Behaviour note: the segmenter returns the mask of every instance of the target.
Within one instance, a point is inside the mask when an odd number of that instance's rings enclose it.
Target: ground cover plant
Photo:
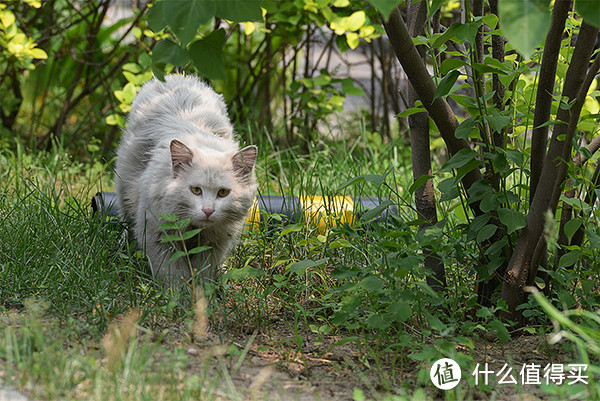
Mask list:
[[[14,387],[40,399],[446,399],[504,398],[521,393],[551,399],[598,399],[597,373],[598,241],[597,213],[598,50],[594,48],[600,22],[592,1],[526,2],[529,12],[523,15],[519,3],[507,1],[471,2],[419,1],[396,8],[397,2],[357,1],[231,2],[239,8],[193,0],[178,9],[166,0],[134,10],[133,16],[116,23],[103,23],[111,2],[82,2],[78,19],[71,25],[59,18],[53,28],[67,34],[50,36],[41,27],[54,10],[70,9],[70,2],[0,3],[1,90],[16,101],[3,106],[0,163],[0,302],[3,326],[0,338],[0,378]],[[236,129],[245,142],[258,145],[260,195],[324,196],[322,208],[291,223],[285,217],[262,212],[266,224],[250,224],[216,284],[195,283],[181,294],[156,288],[144,255],[125,237],[121,224],[89,211],[89,200],[96,191],[111,190],[111,146],[136,91],[148,78],[178,71],[201,74],[226,95],[238,117]],[[391,46],[370,59],[389,64],[394,53],[412,87],[399,97],[405,106],[394,124],[380,122],[381,111],[344,112],[344,99],[366,93],[360,82],[302,62],[302,54],[320,54],[319,61],[364,45],[372,50],[386,34]],[[515,375],[528,364],[543,366],[583,363],[588,366],[586,382],[573,385],[553,381],[511,386],[483,382],[471,372],[485,365],[496,371],[509,363]],[[442,356],[456,360],[463,370],[463,381],[451,391],[438,390],[429,378],[429,368]],[[328,198],[334,196],[370,196],[379,206],[345,214]],[[57,79],[55,70],[70,43],[74,55]],[[513,34],[528,23],[530,35]],[[246,56],[251,69],[237,69]],[[320,39],[327,38],[321,52],[314,50]],[[76,32],[92,31],[83,41]]]

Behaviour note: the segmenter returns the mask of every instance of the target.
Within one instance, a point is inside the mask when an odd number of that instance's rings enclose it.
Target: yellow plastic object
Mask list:
[[[346,223],[352,225],[355,219],[354,208],[354,202],[352,198],[348,196],[332,196],[328,197],[320,196],[305,196],[299,198],[301,210],[307,223],[312,226],[317,228],[319,232],[324,232],[327,228],[331,228]],[[245,228],[249,230],[255,230],[259,229],[261,219],[260,212],[260,205],[256,197],[252,206],[246,219]],[[294,212],[289,210],[290,215]],[[269,209],[264,211],[271,212]]]
[[[253,204],[246,218],[245,224],[245,228],[249,230],[255,230],[259,229],[260,225],[260,212],[258,200],[255,196]]]
[[[352,198],[348,196],[336,196],[330,197],[314,196],[299,197],[306,221],[315,226],[321,231],[325,231],[328,228],[334,227],[339,224],[347,223],[351,225],[354,223],[354,203]]]

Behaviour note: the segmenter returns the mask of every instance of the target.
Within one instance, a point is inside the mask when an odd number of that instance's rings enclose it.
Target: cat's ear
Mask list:
[[[252,145],[244,148],[237,152],[232,158],[234,173],[241,178],[246,179],[249,177],[253,170],[256,161],[258,150],[256,146]]]
[[[172,140],[170,144],[170,148],[172,164],[173,172],[176,177],[182,170],[191,165],[193,156],[192,152],[186,145],[181,142],[177,140]]]

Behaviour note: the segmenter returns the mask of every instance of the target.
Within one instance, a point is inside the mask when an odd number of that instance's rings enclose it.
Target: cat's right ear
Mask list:
[[[172,140],[170,144],[170,148],[172,164],[173,172],[175,176],[179,175],[184,169],[191,165],[193,156],[192,152],[186,145],[181,142],[177,140]]]

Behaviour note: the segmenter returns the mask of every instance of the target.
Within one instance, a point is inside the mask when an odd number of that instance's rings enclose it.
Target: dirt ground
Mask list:
[[[375,360],[361,358],[361,354],[354,343],[333,346],[342,338],[330,337],[321,340],[315,335],[304,339],[301,352],[291,345],[296,341],[293,333],[283,327],[276,329],[277,337],[254,333],[234,338],[233,343],[238,349],[247,351],[240,368],[229,366],[233,383],[240,389],[248,389],[253,399],[310,401],[315,400],[352,400],[355,388],[362,388],[368,399],[379,399],[390,394],[411,394],[419,372],[428,374],[432,361],[422,363],[408,358],[402,367],[381,360],[377,370]],[[488,363],[488,369],[498,372],[506,362],[514,368],[511,373],[520,384],[519,372],[524,364],[534,363],[543,367],[550,363],[575,363],[579,359],[560,344],[550,346],[544,336],[522,335],[505,344],[497,342],[476,341],[473,351],[457,343],[456,350],[461,353],[473,356],[474,363]],[[479,385],[467,391],[468,398],[478,400],[519,400],[528,401],[552,399],[539,385],[491,384],[487,387]],[[209,331],[207,338],[201,342],[191,342],[186,352],[200,363],[206,360],[207,353],[215,352],[214,358],[218,358],[217,336]],[[434,399],[444,399],[443,391],[436,388],[428,381],[425,392]],[[380,383],[383,377],[392,378],[406,388],[391,388],[387,391]],[[463,371],[463,378],[472,373]],[[193,372],[194,366],[189,366]]]

